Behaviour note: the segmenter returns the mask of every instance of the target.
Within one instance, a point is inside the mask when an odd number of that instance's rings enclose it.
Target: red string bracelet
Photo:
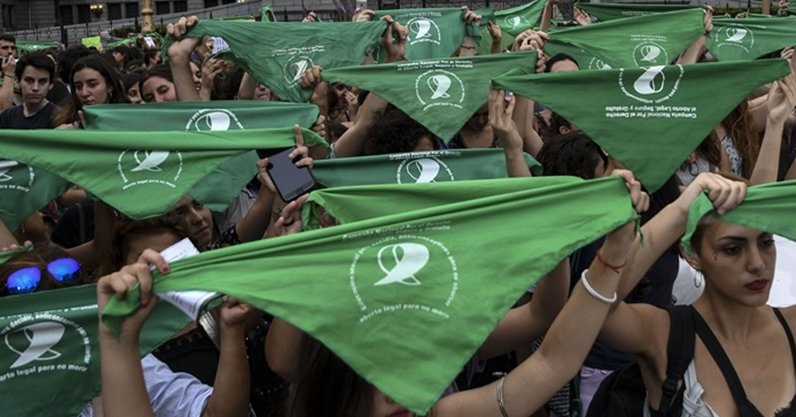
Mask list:
[[[626,266],[627,262],[627,258],[621,265],[613,265],[605,261],[602,257],[599,250],[598,252],[597,250],[596,256],[599,262],[603,264],[604,266],[603,270],[606,268],[610,269],[615,272],[615,273],[620,274],[620,269]]]

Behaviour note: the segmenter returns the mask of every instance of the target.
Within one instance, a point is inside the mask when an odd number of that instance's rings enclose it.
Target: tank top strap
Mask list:
[[[785,333],[787,337],[791,353],[792,359],[794,366],[794,373],[796,373],[796,342],[794,341],[794,337],[790,327],[786,320],[778,308],[773,308],[775,315],[782,326]],[[796,417],[796,408],[794,408],[794,404],[796,404],[796,393],[794,393],[794,397],[791,401],[790,407],[787,412],[783,414],[783,417]]]

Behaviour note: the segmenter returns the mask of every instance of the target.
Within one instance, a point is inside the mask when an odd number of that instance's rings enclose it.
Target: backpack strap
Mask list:
[[[694,312],[692,306],[671,306],[666,308],[670,316],[670,331],[667,349],[667,375],[662,387],[662,396],[657,415],[667,416],[673,404],[673,399],[684,391],[685,387],[680,385],[683,376],[694,356],[695,338]]]

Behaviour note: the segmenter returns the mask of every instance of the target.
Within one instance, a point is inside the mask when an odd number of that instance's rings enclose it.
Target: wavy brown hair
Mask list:
[[[133,240],[142,236],[152,235],[156,235],[164,233],[172,233],[180,239],[187,237],[168,216],[162,216],[160,217],[138,221],[127,219],[120,220],[115,225],[111,233],[108,244],[104,248],[97,274],[95,276],[99,278],[117,271],[126,265],[126,260],[131,248],[130,244]]]
[[[749,111],[747,100],[743,100],[740,104],[733,109],[724,119],[722,123],[725,128],[732,139],[732,141],[742,159],[742,176],[747,179],[751,178],[752,173],[760,151],[761,144],[759,136],[754,126],[752,117]],[[720,142],[721,138],[720,139],[713,132],[711,135]]]

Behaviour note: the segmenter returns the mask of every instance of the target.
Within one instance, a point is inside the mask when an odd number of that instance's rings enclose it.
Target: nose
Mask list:
[[[161,103],[165,102],[164,96],[159,94],[156,94],[155,97],[155,102],[157,103]]]
[[[763,271],[765,271],[767,264],[761,252],[761,249],[755,245],[751,245],[751,249],[749,251],[749,256],[747,262],[747,268],[749,272],[755,275],[761,275]]]
[[[194,208],[191,208],[188,213],[188,218],[191,223],[199,224],[204,222],[204,218],[199,211]]]

